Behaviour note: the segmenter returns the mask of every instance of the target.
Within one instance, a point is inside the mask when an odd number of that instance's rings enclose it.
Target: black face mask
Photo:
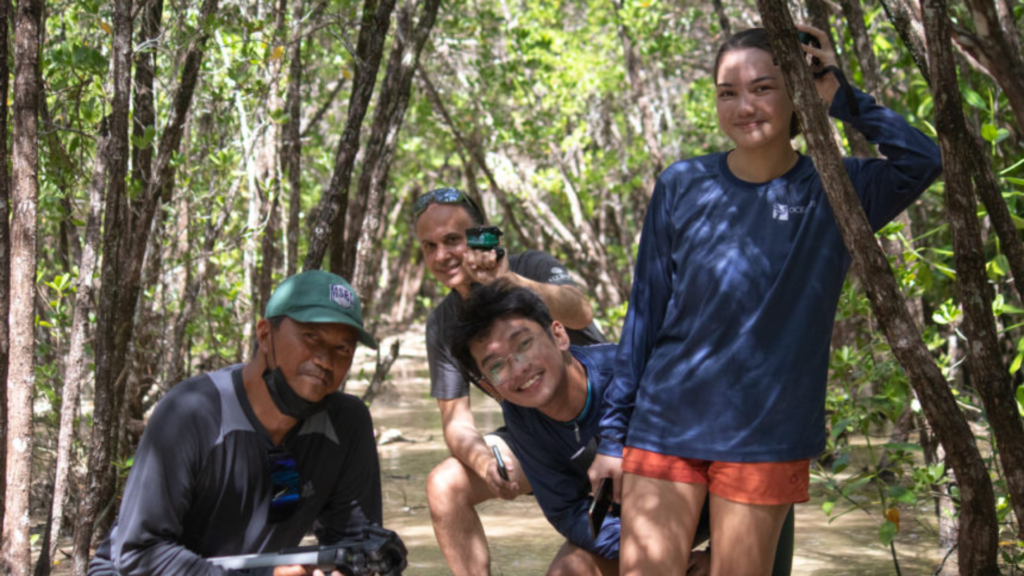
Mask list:
[[[311,402],[301,397],[295,392],[287,381],[279,366],[272,370],[268,367],[263,374],[263,379],[267,386],[271,399],[280,412],[295,419],[302,420],[326,409],[329,401],[329,395],[318,402]]]

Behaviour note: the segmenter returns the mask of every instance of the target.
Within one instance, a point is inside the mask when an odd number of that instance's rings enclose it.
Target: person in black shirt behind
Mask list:
[[[426,339],[432,394],[441,412],[444,437],[452,456],[441,462],[428,476],[427,493],[434,530],[443,554],[455,576],[483,576],[489,573],[490,556],[481,522],[474,509],[477,504],[496,497],[511,499],[531,491],[507,432],[502,428],[486,435],[477,430],[470,407],[468,379],[458,366],[450,351],[451,328],[456,321],[455,311],[474,283],[489,284],[499,278],[534,291],[549,308],[552,316],[566,327],[573,342],[579,344],[602,342],[603,338],[592,321],[592,310],[584,295],[573,283],[566,269],[553,257],[543,252],[529,251],[500,259],[495,251],[472,250],[467,245],[466,229],[485,223],[477,205],[464,192],[451,188],[441,188],[426,193],[414,202],[415,228],[427,269],[452,292],[432,311],[428,320]],[[509,473],[509,480],[501,479],[491,446],[498,446]]]

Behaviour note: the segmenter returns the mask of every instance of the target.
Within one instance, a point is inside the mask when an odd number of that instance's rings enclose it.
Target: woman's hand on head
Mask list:
[[[819,42],[820,48],[801,42],[800,46],[805,53],[811,57],[817,59],[818,63],[810,65],[811,71],[817,73],[832,65],[838,68],[837,57],[829,39],[829,35],[823,31],[812,26],[801,24],[796,24],[796,28],[800,31],[811,35]],[[829,106],[840,85],[838,80],[832,73],[828,73],[814,80],[819,95]]]

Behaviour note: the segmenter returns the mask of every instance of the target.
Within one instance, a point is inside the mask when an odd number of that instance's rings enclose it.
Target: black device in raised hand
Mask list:
[[[821,45],[818,39],[812,34],[803,31],[799,31],[798,34],[799,41],[803,44],[811,46],[815,48],[821,48]],[[821,62],[817,57],[812,56],[811,63],[812,66],[816,67],[820,66]]]
[[[497,466],[498,472],[500,476],[503,480],[507,482],[510,480],[507,469],[503,460],[501,453],[497,445],[492,445],[492,451],[494,455],[497,462]]]
[[[613,503],[612,496],[613,483],[611,477],[605,477],[600,482],[588,511],[588,515],[591,538],[596,539],[606,516]]]
[[[396,533],[378,526],[369,526],[364,528],[360,536],[327,545],[296,547],[270,553],[209,558],[208,562],[226,569],[233,570],[295,565],[314,566],[327,573],[335,570],[346,576],[400,576],[407,565],[407,549]]]
[[[501,230],[495,226],[479,226],[466,229],[467,245],[471,248],[477,250],[494,250],[499,261],[505,254],[504,248],[500,247],[500,238],[503,234]]]

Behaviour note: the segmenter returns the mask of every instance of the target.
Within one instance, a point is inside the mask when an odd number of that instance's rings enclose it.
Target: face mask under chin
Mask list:
[[[329,396],[317,402],[311,402],[301,397],[295,392],[287,381],[279,366],[272,370],[268,367],[263,374],[263,379],[267,386],[271,399],[278,410],[283,414],[299,420],[307,418],[326,409],[329,401]]]

